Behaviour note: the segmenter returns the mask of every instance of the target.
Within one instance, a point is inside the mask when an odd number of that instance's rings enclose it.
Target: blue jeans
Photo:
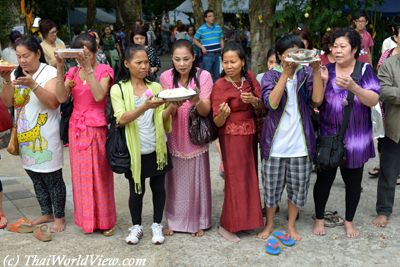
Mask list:
[[[214,83],[220,76],[220,52],[207,52],[207,54],[203,54],[202,57],[202,69],[209,71],[212,77]]]

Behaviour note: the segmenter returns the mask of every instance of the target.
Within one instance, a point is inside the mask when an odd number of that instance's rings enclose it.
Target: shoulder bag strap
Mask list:
[[[120,89],[123,101],[124,101],[124,96],[121,84],[119,81],[118,83],[117,83]]]
[[[354,95],[349,89],[346,101],[347,99],[347,104],[344,109],[343,121],[342,126],[339,132],[339,135],[343,137],[345,132],[346,131],[348,127],[350,114],[352,110],[354,102]],[[356,59],[356,63],[354,67],[353,72],[351,75],[352,79],[356,82],[355,83],[359,84],[359,79],[363,65],[363,63],[357,60]]]
[[[201,88],[200,81],[200,75],[202,71],[202,70],[203,69],[199,68],[196,73],[196,80],[197,80],[199,93],[200,93],[200,86]],[[196,86],[197,88],[197,83]],[[194,82],[196,83],[196,81]]]

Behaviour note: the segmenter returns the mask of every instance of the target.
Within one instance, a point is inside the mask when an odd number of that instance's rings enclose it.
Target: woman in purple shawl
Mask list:
[[[333,135],[338,133],[342,125],[344,108],[347,103],[346,98],[349,90],[355,94],[352,112],[350,114],[349,125],[345,133],[344,138],[346,153],[346,161],[339,167],[346,187],[345,195],[346,210],[344,227],[348,238],[354,238],[360,234],[353,224],[353,219],[360,199],[363,168],[368,159],[375,156],[372,132],[371,112],[370,108],[378,103],[380,88],[378,77],[374,74],[372,65],[363,64],[358,85],[351,77],[361,46],[360,35],[352,28],[342,28],[335,31],[333,35],[332,51],[336,64],[327,64],[329,75],[326,85],[324,101],[320,108],[320,136]],[[324,212],[331,188],[336,175],[337,168],[332,169],[319,169],[317,173],[317,180],[313,190],[316,214],[313,231],[317,235],[325,235],[324,220]]]

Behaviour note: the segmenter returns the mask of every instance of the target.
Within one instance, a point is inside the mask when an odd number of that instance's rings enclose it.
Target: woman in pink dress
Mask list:
[[[74,106],[69,127],[69,143],[74,205],[74,220],[76,225],[86,233],[91,233],[97,230],[102,230],[104,235],[108,236],[113,234],[116,221],[116,214],[114,194],[113,174],[106,158],[105,146],[107,131],[107,123],[105,113],[106,98],[113,80],[113,70],[107,65],[97,63],[96,58],[97,47],[95,38],[87,33],[83,33],[76,38],[73,44],[72,48],[84,48],[84,55],[77,58],[80,66],[70,68],[66,74],[65,82],[63,82],[64,61],[57,57],[57,97],[60,102],[65,102],[70,94],[72,94]]]
[[[188,127],[189,129],[189,112],[194,105],[201,116],[207,116],[211,109],[210,96],[213,84],[211,75],[207,71],[196,68],[193,64],[195,58],[192,44],[188,40],[182,39],[175,42],[172,48],[172,54],[173,68],[162,73],[160,77],[160,83],[164,89],[168,89],[180,87],[200,89],[200,94],[185,102],[178,108],[173,116],[173,123],[172,132],[168,137],[168,146],[169,150],[172,155],[172,161],[173,169],[167,174],[166,185],[166,202],[165,211],[168,227],[165,232],[166,235],[172,235],[174,231],[191,233],[195,236],[201,236],[205,233],[203,230],[211,227],[211,199],[210,170],[208,149],[208,145],[195,145],[190,141]]]

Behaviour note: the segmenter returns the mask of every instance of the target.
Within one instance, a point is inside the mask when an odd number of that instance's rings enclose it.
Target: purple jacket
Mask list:
[[[282,71],[282,67],[279,66],[265,73],[261,81],[261,86],[262,90],[261,95],[261,99],[267,109],[267,115],[265,119],[261,133],[261,154],[263,159],[268,159],[270,154],[275,135],[279,126],[287,101],[287,92],[285,91],[277,108],[275,109],[270,105],[269,96],[281,76]],[[310,108],[313,86],[312,69],[309,67],[303,67],[296,72],[297,82],[297,96],[299,111],[301,116],[302,128],[306,143],[309,159],[313,160],[315,155],[316,139],[311,117],[311,106]],[[299,138],[303,138],[300,135]]]

